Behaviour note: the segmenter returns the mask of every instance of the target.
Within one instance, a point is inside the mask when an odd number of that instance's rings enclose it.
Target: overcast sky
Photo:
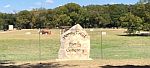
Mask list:
[[[138,2],[138,0],[0,0],[0,12],[12,13],[23,10],[30,10],[34,8],[38,8],[43,7],[48,9],[52,9],[61,5],[62,5],[73,2],[74,3],[76,3],[82,6],[85,5],[85,6],[88,5],[94,4],[98,5],[109,4],[122,4],[120,3],[127,4],[134,4]]]

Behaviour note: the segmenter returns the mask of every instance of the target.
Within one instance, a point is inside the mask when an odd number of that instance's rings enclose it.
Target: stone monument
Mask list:
[[[58,60],[92,60],[89,58],[90,54],[90,37],[84,29],[78,24],[72,27],[67,31],[65,32],[61,35],[61,39],[60,42],[61,40],[61,44],[58,54]]]

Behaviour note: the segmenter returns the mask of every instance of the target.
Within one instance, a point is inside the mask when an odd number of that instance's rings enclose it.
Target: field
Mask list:
[[[50,35],[40,35],[40,37],[39,38],[38,29],[33,29],[35,30],[30,29],[32,30],[19,30],[9,31],[3,32],[5,31],[0,31],[0,60],[4,60],[17,61],[19,62],[24,61],[42,61],[53,60],[57,59],[57,54],[59,49],[60,43],[60,30],[58,29],[51,29],[52,34]],[[150,37],[146,36],[125,36],[125,32],[124,34],[125,29],[95,29],[92,31],[89,30],[91,29],[86,29],[86,30],[90,36],[91,40],[91,48],[90,57],[94,60],[131,60],[141,59],[140,60],[150,59]],[[106,32],[106,35],[101,35],[101,32]],[[32,33],[30,34],[26,34],[30,32]]]

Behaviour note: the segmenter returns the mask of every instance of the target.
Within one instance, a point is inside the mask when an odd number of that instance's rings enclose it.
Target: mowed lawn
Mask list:
[[[58,29],[51,29],[52,34],[50,35],[40,35],[40,41],[39,38],[38,29],[33,29],[35,30],[23,30],[5,31],[0,31],[0,60],[4,60],[23,61],[31,61],[46,60],[57,59],[58,52],[60,44],[60,30]],[[90,31],[90,29],[86,29],[86,30],[90,36],[91,40],[91,46],[90,57],[93,59],[149,59],[150,57],[150,37],[146,36],[121,36],[126,34],[124,33],[125,29],[94,29]],[[106,32],[106,35],[101,35],[101,32]],[[31,34],[27,34],[30,32],[31,32]]]

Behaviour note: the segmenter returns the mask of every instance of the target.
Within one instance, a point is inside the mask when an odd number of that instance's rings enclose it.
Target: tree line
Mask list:
[[[53,9],[37,8],[30,11],[26,10],[23,10],[14,14],[6,13],[0,13],[0,29],[8,29],[8,25],[14,25],[15,28],[20,29],[31,29],[40,28],[57,28],[60,26],[72,26],[76,24],[80,24],[82,27],[87,28],[127,28],[129,33],[134,33],[141,30],[148,31],[150,30],[150,4],[149,2],[147,3],[143,3],[145,4],[140,3],[132,5],[119,4],[115,4],[111,5],[110,4],[102,5],[96,5],[80,6],[79,4],[73,3],[69,3],[62,6],[57,7]]]

